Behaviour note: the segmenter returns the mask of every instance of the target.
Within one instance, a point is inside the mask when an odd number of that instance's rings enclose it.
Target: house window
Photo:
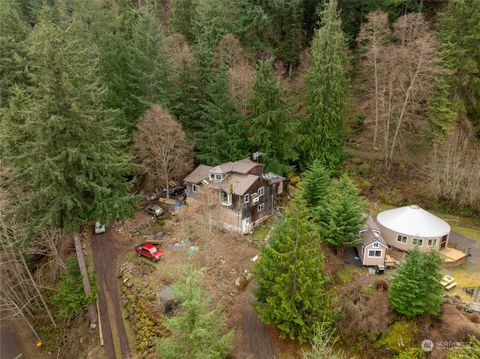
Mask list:
[[[428,242],[428,246],[436,246],[437,242],[437,239],[429,239]]]
[[[260,212],[264,210],[264,203],[260,204],[257,206],[257,211]]]
[[[264,195],[264,187],[262,186],[263,187],[259,187],[257,192],[258,194],[258,196],[260,196]]]
[[[192,192],[194,193],[198,191],[198,186],[196,184],[192,184]]]
[[[373,248],[379,248],[379,244],[380,243],[377,242],[373,243]]]
[[[403,243],[407,243],[407,238],[406,236],[398,235],[397,238],[397,242]]]
[[[224,176],[222,175],[224,174],[212,174],[212,172],[209,176],[210,180],[222,180]]]
[[[423,242],[423,239],[415,238],[412,239],[412,244],[415,246],[422,246]]]
[[[250,200],[249,195],[250,194],[245,194],[244,197],[244,202],[245,204],[249,203]]]
[[[222,174],[215,174],[215,179],[217,180],[221,180],[223,178]]]
[[[220,200],[223,205],[231,205],[231,195],[227,193],[224,191],[220,191],[219,194]]]
[[[380,250],[369,250],[368,255],[368,257],[377,257],[377,258],[382,256],[382,251]]]

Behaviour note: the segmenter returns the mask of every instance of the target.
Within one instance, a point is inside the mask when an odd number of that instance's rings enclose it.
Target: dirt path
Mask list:
[[[267,325],[263,324],[259,319],[258,315],[252,305],[255,302],[255,298],[251,284],[247,290],[249,291],[246,302],[241,317],[242,345],[242,350],[246,355],[256,359],[274,359],[275,357],[272,347]]]
[[[92,236],[92,249],[94,268],[97,278],[99,289],[99,306],[101,315],[102,327],[104,338],[105,359],[116,359],[116,353],[121,353],[122,358],[127,358],[130,354],[130,350],[126,332],[121,312],[120,294],[119,294],[117,274],[117,257],[120,249],[117,245],[112,235],[112,231],[110,228],[105,234]]]

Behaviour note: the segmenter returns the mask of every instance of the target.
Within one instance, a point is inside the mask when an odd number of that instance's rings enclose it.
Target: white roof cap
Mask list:
[[[449,233],[451,229],[449,224],[443,220],[416,205],[412,205],[384,211],[377,215],[377,222],[383,226],[397,233],[415,237],[420,237],[431,238],[440,237]]]

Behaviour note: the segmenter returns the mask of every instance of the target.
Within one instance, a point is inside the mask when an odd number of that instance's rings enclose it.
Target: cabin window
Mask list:
[[[222,174],[210,174],[209,176],[210,180],[222,180],[224,177],[224,175]]]
[[[192,184],[192,192],[194,193],[198,191],[198,186],[196,184]]]
[[[407,238],[406,236],[398,235],[397,238],[397,242],[403,243],[407,243]]]
[[[379,244],[380,243],[377,242],[373,243],[373,248],[379,248]]]
[[[257,206],[257,211],[260,212],[264,210],[264,203],[260,204]]]
[[[368,255],[368,257],[381,257],[382,255],[382,251],[380,250],[369,250]]]
[[[224,191],[220,191],[219,194],[220,200],[223,205],[231,205],[231,195],[227,193]]]
[[[244,202],[245,204],[249,203],[250,197],[249,199],[249,194],[245,194],[244,197]]]
[[[258,194],[258,196],[260,196],[264,195],[264,187],[262,186],[263,187],[259,187],[257,192]]]
[[[436,246],[437,242],[437,239],[429,239],[428,242],[428,246]]]
[[[415,246],[422,246],[423,244],[423,239],[415,238],[412,239],[412,244]]]

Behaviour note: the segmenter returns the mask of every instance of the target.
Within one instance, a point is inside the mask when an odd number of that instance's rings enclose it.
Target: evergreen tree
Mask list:
[[[442,260],[439,254],[435,251],[422,252],[416,248],[409,251],[405,261],[397,271],[390,285],[389,294],[389,299],[392,309],[401,314],[409,318],[424,314],[437,315],[440,311],[442,301],[443,289],[440,283],[441,277],[441,268]]]
[[[292,162],[298,158],[291,134],[295,132],[295,119],[292,106],[286,102],[283,98],[285,90],[273,76],[272,72],[273,62],[273,58],[261,63],[258,67],[255,80],[253,86],[253,94],[250,103],[252,114],[251,122],[249,132],[253,148],[263,153],[263,159],[266,165],[267,171],[285,175],[293,169]]]
[[[335,247],[347,247],[354,246],[359,243],[359,231],[365,222],[365,217],[363,214],[363,201],[359,195],[357,188],[348,177],[345,176],[333,181],[328,189],[327,196],[323,204],[315,208],[313,217],[319,224],[319,233],[321,238],[327,243]]]
[[[211,81],[207,90],[208,95],[208,99],[202,106],[202,115],[201,130],[195,134],[195,141],[197,156],[199,162],[210,165],[215,165],[230,161],[234,161],[249,155],[248,146],[246,142],[246,138],[243,132],[243,123],[242,118],[235,108],[232,100],[229,95],[229,87],[228,76],[225,70],[220,70]]]
[[[158,103],[168,107],[169,65],[163,45],[162,32],[155,16],[149,12],[145,7],[138,11],[137,17],[133,23],[131,39],[127,47],[127,79],[131,92],[128,96],[125,109],[128,118],[136,121],[152,103]]]
[[[300,54],[303,48],[304,40],[304,32],[302,26],[302,19],[303,15],[302,0],[277,0],[271,2],[271,17],[273,24],[273,31],[275,40],[277,47],[276,52],[278,57],[284,61],[289,70],[290,77],[292,74],[293,67],[297,65],[299,61]]]
[[[0,57],[0,106],[5,107],[12,92],[15,85],[21,86],[27,84],[27,77],[25,69],[27,64],[25,59],[26,55],[26,49],[24,43],[28,35],[29,30],[14,7],[10,5],[8,1],[3,1],[0,4],[1,17],[0,15],[0,47],[2,50],[2,54]]]
[[[474,124],[476,130],[480,135],[480,48],[478,44],[480,40],[480,1],[452,0],[445,12],[440,14],[439,29],[437,35],[440,41],[441,64],[449,71],[437,83],[437,90],[434,98],[439,107],[432,106],[431,119],[441,128],[449,128],[452,120],[451,111],[458,115],[466,115]]]
[[[320,161],[316,160],[302,175],[303,187],[303,196],[307,206],[311,209],[319,207],[323,207],[327,199],[327,195],[331,180],[329,171],[324,167]]]
[[[285,215],[284,219],[276,225],[269,240],[269,245],[262,247],[259,258],[255,266],[254,272],[258,284],[256,308],[262,321],[275,324],[279,328],[282,337],[297,338],[302,342],[311,337],[316,323],[322,321],[329,323],[332,319],[332,300],[326,287],[328,280],[323,271],[323,258],[319,245],[318,239],[315,235],[311,225],[307,219],[307,210],[301,196],[295,199],[294,205]]]
[[[227,334],[222,334],[225,323],[225,317],[216,310],[212,310],[210,298],[206,296],[203,281],[203,275],[201,271],[190,270],[182,281],[176,283],[172,288],[174,297],[180,302],[180,310],[172,317],[164,318],[163,325],[171,332],[171,336],[158,339],[157,350],[164,359],[188,358],[195,359],[221,359],[227,357],[231,349],[234,332],[230,330]]]
[[[195,12],[195,0],[172,0],[171,5],[172,10],[170,20],[170,31],[180,33],[185,36],[186,40],[190,43],[193,43],[195,38],[193,19]]]
[[[15,213],[19,221],[26,219],[36,229],[60,229],[73,236],[86,297],[92,296],[79,234],[82,227],[92,221],[100,219],[106,223],[135,213],[135,197],[129,193],[132,184],[124,179],[134,170],[130,157],[125,155],[120,148],[125,144],[123,134],[114,127],[112,121],[114,113],[103,106],[105,90],[98,82],[98,55],[91,44],[84,41],[88,37],[80,30],[77,22],[73,21],[69,24],[53,25],[45,12],[43,17],[36,26],[27,42],[31,86],[23,90],[17,90],[11,99],[2,122],[1,137],[4,165],[9,174],[8,185],[12,188],[19,188],[19,201]],[[95,323],[95,309],[90,305],[89,310],[90,320]]]
[[[303,148],[303,162],[310,163],[318,157],[327,168],[333,169],[343,158],[344,122],[347,82],[346,75],[346,63],[347,65],[345,39],[341,29],[341,23],[337,13],[337,0],[331,0],[322,14],[322,27],[317,31],[313,41],[310,59],[311,67],[306,79],[308,87],[308,107],[303,128],[307,131]]]

